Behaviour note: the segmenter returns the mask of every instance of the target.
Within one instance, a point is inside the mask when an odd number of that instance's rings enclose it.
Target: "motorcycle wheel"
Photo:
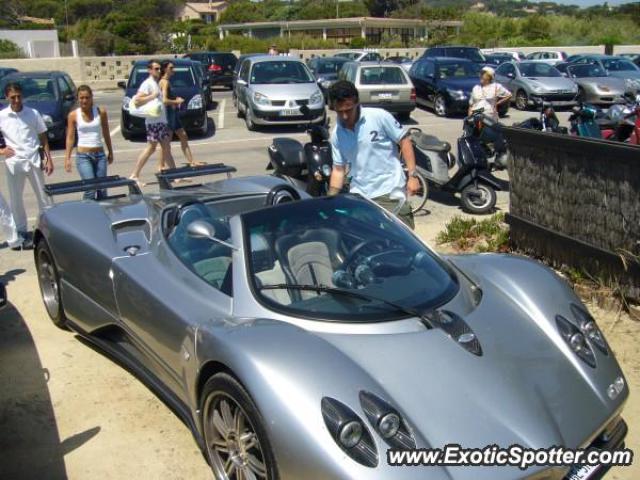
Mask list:
[[[468,212],[474,214],[485,214],[491,212],[495,207],[497,198],[495,190],[490,186],[484,183],[478,183],[476,187],[472,182],[461,191],[461,201],[463,209]]]
[[[418,191],[414,194],[409,196],[407,200],[411,208],[411,212],[415,213],[422,209],[427,202],[428,194],[428,183],[426,179],[420,173],[416,171],[416,177],[420,185]]]

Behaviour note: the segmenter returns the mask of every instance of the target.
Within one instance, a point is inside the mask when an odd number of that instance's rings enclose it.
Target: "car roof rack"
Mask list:
[[[231,178],[231,173],[238,171],[235,167],[225,165],[224,163],[218,163],[216,164],[210,164],[194,166],[189,166],[165,170],[156,174],[159,184],[161,190],[172,190],[189,189],[202,186],[201,184],[191,184],[180,186],[173,186],[171,183],[173,180],[219,174],[227,174],[227,178]]]
[[[142,193],[136,181],[132,179],[125,178],[118,175],[109,176],[90,179],[56,183],[52,184],[45,184],[44,189],[45,193],[50,197],[58,195],[68,194],[88,191],[93,190],[99,190],[118,187],[128,187],[130,195],[140,195]]]

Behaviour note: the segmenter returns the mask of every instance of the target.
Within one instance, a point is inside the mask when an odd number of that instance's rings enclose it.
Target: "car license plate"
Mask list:
[[[380,92],[379,94],[378,92],[378,97],[382,99],[388,99],[392,98],[393,94],[389,92]]]
[[[298,109],[283,109],[280,113],[281,116],[295,116],[300,115],[300,113]]]
[[[590,465],[576,465],[570,470],[568,475],[566,476],[566,480],[588,480],[597,470],[599,466],[597,465],[594,466]]]

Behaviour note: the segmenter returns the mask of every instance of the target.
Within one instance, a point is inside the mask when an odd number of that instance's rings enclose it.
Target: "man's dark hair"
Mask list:
[[[11,82],[6,85],[4,89],[4,94],[7,98],[9,91],[14,91],[20,93],[22,93],[22,88],[20,84],[16,82]]]
[[[151,69],[153,65],[154,64],[158,64],[159,66],[161,65],[160,61],[155,59],[152,59],[148,61],[147,65],[147,69]]]
[[[332,85],[329,90],[329,95],[332,106],[335,102],[340,102],[348,99],[352,99],[357,103],[359,99],[358,90],[352,82],[345,80],[339,80]]]

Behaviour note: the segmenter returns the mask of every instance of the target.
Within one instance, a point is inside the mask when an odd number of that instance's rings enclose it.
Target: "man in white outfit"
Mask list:
[[[5,88],[5,96],[9,102],[9,106],[0,111],[0,131],[4,138],[6,146],[0,150],[0,154],[5,156],[9,197],[18,234],[24,238],[22,245],[15,246],[14,249],[31,248],[32,244],[27,235],[28,228],[26,213],[23,200],[24,182],[28,179],[36,196],[40,212],[49,201],[44,192],[44,180],[43,171],[48,175],[52,174],[54,168],[46,133],[47,128],[42,117],[38,111],[23,105],[22,100],[22,89],[18,83],[8,83]],[[42,144],[45,158],[41,159],[39,148]]]

